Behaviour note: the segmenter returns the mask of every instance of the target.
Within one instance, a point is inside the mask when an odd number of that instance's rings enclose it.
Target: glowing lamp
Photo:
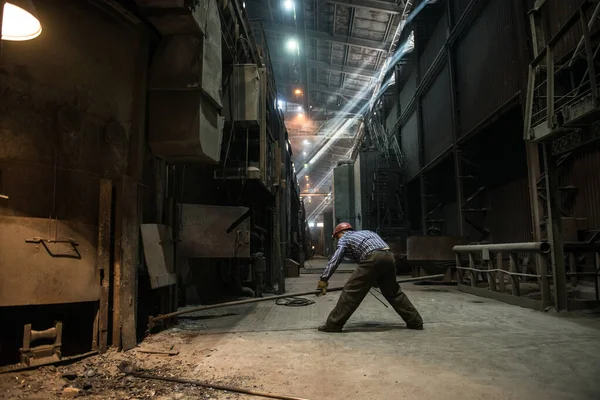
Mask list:
[[[4,4],[2,19],[2,32],[1,36],[2,40],[15,41],[24,41],[33,39],[39,36],[43,30],[40,22],[36,16],[37,14],[31,1],[25,0],[12,0]]]

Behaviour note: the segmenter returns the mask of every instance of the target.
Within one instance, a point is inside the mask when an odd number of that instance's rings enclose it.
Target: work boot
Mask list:
[[[419,324],[407,324],[406,327],[407,329],[416,330],[423,330],[423,324],[421,323]]]
[[[324,332],[337,333],[342,332],[342,328],[330,327],[325,324],[318,326],[318,331]]]

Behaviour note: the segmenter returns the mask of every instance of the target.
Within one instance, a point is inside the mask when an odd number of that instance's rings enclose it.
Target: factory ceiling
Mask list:
[[[313,215],[313,220],[330,207],[328,195],[331,191],[331,180],[333,168],[339,161],[348,158],[363,129],[362,116],[381,80],[381,70],[394,47],[400,24],[411,9],[411,0],[245,0],[245,8],[250,18],[258,41],[264,40],[268,48],[278,93],[279,105],[286,117],[298,180],[304,197],[307,216]]]

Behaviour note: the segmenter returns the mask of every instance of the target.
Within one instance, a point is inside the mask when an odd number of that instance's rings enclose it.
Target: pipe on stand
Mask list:
[[[545,254],[549,253],[551,249],[549,242],[527,242],[525,243],[516,243],[494,244],[463,245],[453,246],[453,251],[462,253],[477,252],[486,250],[494,252],[533,252]]]
[[[148,329],[150,330],[155,327],[157,322],[175,317],[181,315],[201,311],[232,306],[242,305],[268,301],[292,297],[312,295],[316,295],[320,291],[316,290],[304,292],[285,294],[260,298],[243,300],[196,307],[184,310],[174,312],[153,317],[149,317]],[[433,275],[402,279],[397,281],[399,284],[402,283],[431,280],[440,279],[444,277],[444,274]],[[335,292],[343,290],[343,287],[336,287],[327,290],[327,292]]]

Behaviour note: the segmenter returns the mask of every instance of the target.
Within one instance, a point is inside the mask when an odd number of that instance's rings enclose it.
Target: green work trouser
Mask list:
[[[374,251],[361,261],[346,283],[341,294],[337,304],[328,317],[326,325],[331,328],[342,328],[350,317],[358,307],[373,285],[377,284],[384,296],[409,327],[416,327],[423,323],[420,315],[396,281],[395,259],[393,254],[388,251]]]

